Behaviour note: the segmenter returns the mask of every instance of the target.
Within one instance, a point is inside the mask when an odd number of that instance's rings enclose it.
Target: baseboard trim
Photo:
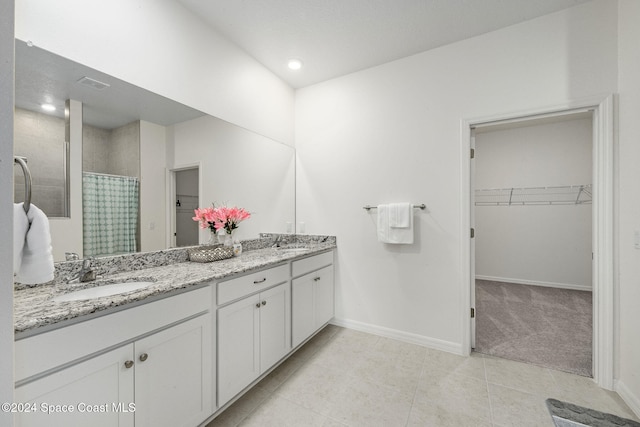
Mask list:
[[[476,279],[483,280],[500,282],[520,284],[537,286],[557,288],[564,289],[586,291],[592,291],[592,287],[587,286],[572,284],[549,282],[536,281],[524,279],[507,278],[490,276],[476,275]]]
[[[464,355],[461,344],[437,339],[420,335],[370,324],[353,320],[335,318],[329,323],[339,326],[388,338],[391,338],[400,341],[418,345],[459,355]]]
[[[640,398],[632,393],[630,389],[622,382],[618,380],[614,380],[614,389],[630,408],[634,412],[636,416],[640,417]]]

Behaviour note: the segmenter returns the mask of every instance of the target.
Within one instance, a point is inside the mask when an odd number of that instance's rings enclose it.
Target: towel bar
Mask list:
[[[426,209],[426,205],[424,204],[420,204],[418,205],[414,205],[412,206],[414,209],[418,209],[424,210]],[[373,206],[367,205],[362,208],[368,211],[371,209],[377,209],[377,206]]]
[[[31,174],[27,165],[27,158],[20,156],[14,156],[14,164],[18,164],[22,169],[24,177],[25,183],[25,199],[23,207],[26,214],[29,212],[31,201],[31,193],[32,183]]]

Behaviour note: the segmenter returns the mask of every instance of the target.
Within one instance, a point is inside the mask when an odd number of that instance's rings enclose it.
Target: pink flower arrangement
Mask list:
[[[211,206],[213,207],[199,208],[194,211],[195,215],[192,219],[199,222],[200,229],[208,228],[212,231],[216,232],[221,229],[224,229],[227,234],[231,234],[233,230],[238,229],[238,224],[246,219],[249,219],[251,215],[243,208],[223,206],[219,207]]]

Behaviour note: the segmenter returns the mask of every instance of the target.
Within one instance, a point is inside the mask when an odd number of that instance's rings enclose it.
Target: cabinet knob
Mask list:
[[[259,308],[260,308],[260,303],[256,303],[256,307]]]
[[[139,360],[142,362],[146,361],[148,359],[148,355],[147,353],[143,353],[139,356]]]
[[[264,306],[268,303],[266,301],[262,301],[261,305],[262,304]]]
[[[254,280],[254,282],[252,283],[257,284],[262,283],[266,281],[267,279],[265,276],[263,279],[259,280]]]
[[[135,363],[131,360],[126,360],[124,364],[125,368],[131,368],[134,364]]]

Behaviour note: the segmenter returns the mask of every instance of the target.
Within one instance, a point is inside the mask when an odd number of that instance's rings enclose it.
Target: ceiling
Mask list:
[[[234,43],[295,89],[381,64],[505,27],[590,1],[586,0],[258,0],[176,0],[202,18],[209,26]],[[303,61],[303,68],[295,72],[288,70],[285,62],[292,57]]]

